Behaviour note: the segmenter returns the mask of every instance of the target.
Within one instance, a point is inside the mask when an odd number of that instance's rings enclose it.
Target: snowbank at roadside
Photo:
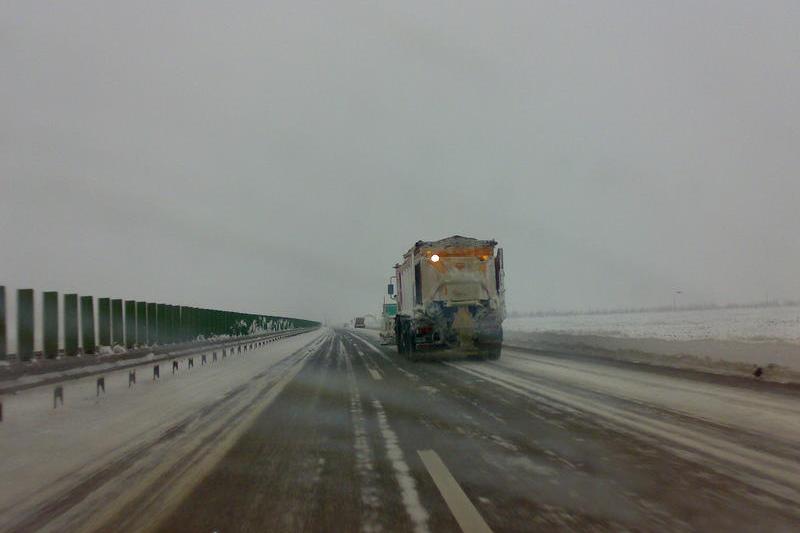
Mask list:
[[[636,338],[565,332],[524,332],[506,331],[504,343],[510,345],[556,352],[567,352],[575,354],[597,356],[638,363],[689,369],[729,375],[751,376],[756,366],[764,368],[763,380],[800,383],[800,344],[777,340],[763,341],[744,341],[713,339],[671,340],[656,338]]]
[[[553,332],[594,335],[619,338],[649,338],[675,341],[707,339],[741,341],[782,341],[800,345],[800,306],[784,306],[779,307],[721,308],[715,309],[643,312],[517,317],[505,319],[504,326],[506,330],[530,332]]]
[[[504,323],[506,343],[530,348],[590,355],[662,366],[686,368],[724,374],[750,376],[757,365],[765,370],[763,380],[800,382],[800,306],[778,307],[722,308],[716,309],[523,317],[509,318]]]

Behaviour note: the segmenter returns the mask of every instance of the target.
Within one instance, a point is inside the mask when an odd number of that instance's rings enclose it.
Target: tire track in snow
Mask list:
[[[795,462],[772,456],[690,429],[656,420],[606,404],[599,405],[591,400],[538,383],[533,384],[493,365],[473,365],[467,366],[450,363],[444,363],[454,368],[539,401],[556,402],[556,406],[591,414],[614,423],[617,427],[639,436],[655,437],[662,444],[667,442],[698,454],[705,459],[715,459],[708,465],[747,484],[758,487],[765,492],[798,504],[800,500],[800,467]]]
[[[367,437],[366,424],[360,394],[350,358],[341,339],[339,341],[340,352],[345,363],[350,394],[350,411],[353,428],[356,465],[361,481],[361,500],[364,507],[362,518],[362,529],[368,533],[382,531],[382,527],[379,521],[380,512],[382,507],[377,486],[377,476],[375,472],[374,455]]]
[[[400,487],[403,503],[417,533],[425,533],[429,532],[428,523],[429,515],[421,503],[414,478],[410,475],[410,470],[399,444],[398,437],[390,426],[382,404],[375,398],[372,403],[377,415],[379,426],[384,442],[386,452],[394,470],[396,479]]]
[[[422,504],[417,490],[416,484],[399,443],[399,439],[389,423],[388,417],[382,403],[377,399],[373,397],[372,406],[377,417],[379,430],[384,443],[385,451],[393,470],[395,478],[401,490],[401,498],[406,511],[417,533],[425,533],[430,531],[428,524],[429,518],[428,512]],[[396,364],[381,351],[359,336],[348,332],[348,340],[360,357],[368,370],[374,362],[359,349],[357,345],[362,344],[367,346],[380,356],[396,366]]]
[[[359,335],[348,332],[352,339],[353,344],[362,344],[368,348],[390,364],[403,375],[410,380],[416,382],[420,381],[420,377],[416,374],[409,371],[403,368],[394,360],[388,356],[381,350],[369,341]]]
[[[60,490],[33,508],[18,510],[20,516],[7,518],[14,523],[2,521],[9,530],[99,530],[102,524],[114,523],[114,530],[125,530],[122,520],[112,520],[112,516],[124,516],[126,521],[134,521],[142,518],[137,514],[119,511],[124,509],[149,507],[149,517],[153,519],[167,501],[157,496],[170,490],[178,493],[182,487],[195,481],[198,473],[208,471],[220,455],[247,426],[253,407],[266,407],[300,369],[319,341],[316,337],[248,381],[225,394],[217,400],[190,413],[153,438],[140,444],[135,448],[81,475],[70,474],[65,481],[77,477],[75,481],[64,484],[56,483]]]

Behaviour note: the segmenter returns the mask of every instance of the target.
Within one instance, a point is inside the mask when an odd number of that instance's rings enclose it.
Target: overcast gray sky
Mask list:
[[[5,1],[0,6],[0,284],[316,318],[345,318],[377,309],[393,264],[413,242],[456,234],[498,239],[505,248],[509,308],[519,310],[665,304],[678,287],[689,301],[759,301],[767,295],[800,298],[800,31],[800,3],[795,1],[611,2],[203,2]]]

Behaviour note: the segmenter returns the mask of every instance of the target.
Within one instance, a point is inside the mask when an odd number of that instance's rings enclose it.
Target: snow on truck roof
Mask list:
[[[483,247],[494,247],[497,243],[494,239],[486,240],[482,240],[463,236],[456,235],[435,241],[424,241],[420,240],[415,243],[414,248],[433,247],[440,249],[454,247],[460,248]]]

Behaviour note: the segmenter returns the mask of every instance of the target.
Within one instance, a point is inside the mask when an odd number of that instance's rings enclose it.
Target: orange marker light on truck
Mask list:
[[[435,254],[433,254],[430,259],[431,259],[432,262],[438,262],[440,258],[439,255]]]

